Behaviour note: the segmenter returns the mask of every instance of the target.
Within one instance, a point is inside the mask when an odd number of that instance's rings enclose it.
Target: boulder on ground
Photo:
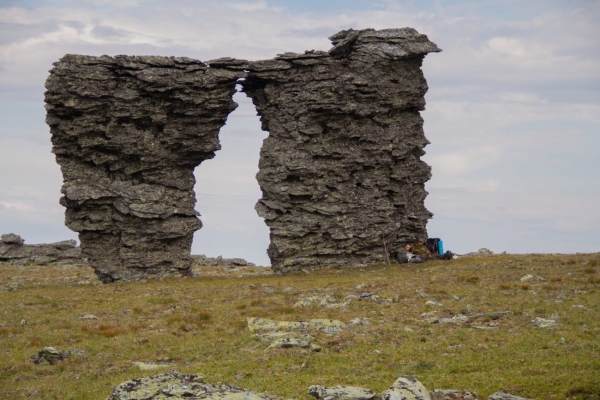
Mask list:
[[[386,391],[382,392],[381,397],[384,400],[432,400],[427,390],[419,380],[411,376],[401,376]]]
[[[278,397],[253,392],[243,388],[223,383],[210,384],[205,381],[202,375],[183,374],[175,371],[132,380],[123,383],[114,388],[111,395],[105,400],[161,400],[165,399],[176,400],[200,399],[209,400],[278,400]]]
[[[37,353],[30,356],[31,360],[36,364],[50,364],[52,365],[65,360],[73,356],[81,356],[85,354],[85,350],[76,349],[62,350],[58,350],[53,347],[45,347]]]

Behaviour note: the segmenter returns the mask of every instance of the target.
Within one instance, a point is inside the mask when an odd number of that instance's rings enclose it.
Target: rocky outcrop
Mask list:
[[[193,232],[201,227],[195,205],[193,169],[220,149],[217,133],[236,104],[231,100],[238,79],[260,114],[263,129],[270,132],[262,147],[257,178],[263,195],[255,207],[272,231],[268,252],[274,272],[282,273],[326,266],[353,267],[385,262],[389,251],[401,243],[427,237],[426,224],[431,215],[424,207],[425,183],[430,177],[430,167],[420,160],[426,143],[420,111],[424,109],[427,85],[420,67],[425,54],[441,50],[413,28],[341,31],[330,38],[334,46],[330,51],[308,51],[303,54],[285,53],[272,60],[252,61],[223,58],[205,63],[187,58],[108,56],[97,57],[68,55],[55,64],[46,83],[47,122],[51,128],[53,149],[64,176],[61,204],[66,207],[66,226],[79,233],[82,251],[102,282],[190,274],[190,250]]]
[[[82,255],[87,258],[102,282],[174,275],[190,275],[192,235],[202,226],[194,209],[195,202],[193,169],[204,160],[212,158],[220,148],[218,133],[228,115],[237,105],[232,100],[236,82],[242,73],[206,67],[203,62],[187,58],[122,56],[110,57],[66,55],[52,69],[46,83],[47,122],[51,129],[53,149],[64,178],[60,203],[66,207],[66,226],[79,233]]]
[[[57,363],[65,360],[71,357],[76,356],[80,357],[85,355],[85,351],[80,349],[58,350],[53,347],[46,347],[29,357],[36,364],[49,364],[53,365]]]
[[[57,261],[70,261],[76,263],[83,263],[80,250],[75,240],[68,240],[47,244],[26,245],[24,239],[18,235],[11,233],[9,234],[2,234],[0,242],[0,261],[5,261],[14,264],[23,264],[28,262],[32,262],[41,265]]]
[[[270,133],[262,146],[257,177],[263,196],[256,205],[256,210],[270,228],[271,241],[268,252],[274,271],[281,273],[324,266],[352,267],[386,262],[386,250],[401,243],[427,237],[426,224],[432,214],[426,210],[424,183],[430,179],[430,167],[420,160],[427,141],[423,132],[423,120],[418,112],[425,108],[424,96],[428,88],[421,69],[422,61],[427,53],[441,51],[437,46],[412,28],[378,30],[342,31],[330,37],[334,46],[330,51],[308,51],[303,54],[284,53],[272,60],[246,63],[226,59],[209,62],[212,67],[249,70],[248,76],[242,83],[243,89],[252,99],[261,118],[262,128]]]
[[[183,374],[176,371],[132,380],[123,383],[114,388],[111,394],[106,400],[147,400],[172,399],[172,400],[183,399],[224,400],[226,399],[255,400],[278,400],[277,397],[265,394],[252,392],[252,391],[235,386],[223,383],[210,384],[205,381],[202,375]]]
[[[222,256],[214,257],[208,257],[204,255],[191,255],[194,264],[202,266],[225,266],[233,268],[240,267],[250,267],[257,266],[253,263],[249,262],[244,259],[240,258],[223,258]]]
[[[219,400],[229,399],[260,400],[280,400],[275,396],[253,392],[243,388],[223,383],[212,384],[205,381],[203,375],[193,375],[183,374],[173,370],[167,373],[136,379],[122,383],[113,389],[112,394],[105,400],[156,400],[168,398],[174,400],[192,399]],[[477,394],[466,391],[445,390],[435,389],[429,394],[420,381],[411,376],[401,376],[388,389],[380,394],[365,388],[341,385],[331,387],[318,385],[313,385],[308,388],[308,394],[318,400],[372,400],[377,398],[387,400],[478,400]],[[488,397],[488,400],[530,400],[499,391]]]

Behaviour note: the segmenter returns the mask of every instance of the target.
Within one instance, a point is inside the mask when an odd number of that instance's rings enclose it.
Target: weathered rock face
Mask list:
[[[281,273],[322,266],[362,266],[386,261],[384,239],[389,249],[401,243],[427,237],[426,222],[433,215],[424,208],[425,191],[424,184],[430,177],[430,167],[420,160],[427,141],[423,132],[423,120],[418,112],[425,107],[424,96],[428,88],[421,70],[422,60],[427,53],[441,51],[436,45],[411,28],[398,29],[343,31],[331,37],[334,46],[329,52],[308,51],[304,54],[285,53],[272,60],[246,63],[224,59],[208,63],[213,67],[249,70],[242,88],[252,99],[261,118],[262,126],[269,134],[262,147],[257,178],[263,194],[255,208],[271,229],[271,242],[268,252],[274,270]]]
[[[231,99],[237,79],[244,77],[243,90],[252,98],[268,136],[262,148],[257,179],[264,195],[255,208],[271,229],[271,242],[268,251],[274,271],[279,273],[324,266],[362,266],[386,261],[386,252],[401,243],[427,237],[426,224],[431,215],[424,207],[424,184],[430,177],[430,167],[420,160],[426,141],[419,111],[424,109],[427,86],[420,67],[425,54],[441,50],[413,28],[379,30],[343,31],[331,37],[334,47],[328,52],[286,53],[270,60],[252,62],[227,58],[204,62],[184,58],[109,56],[96,57],[67,55],[52,69],[46,84],[47,122],[51,128],[53,149],[64,176],[62,204],[66,207],[66,225],[80,235],[82,252],[103,282],[190,273],[190,251],[193,232],[201,227],[195,208],[193,169],[219,149],[218,131],[236,105]]]
[[[74,240],[68,240],[47,244],[26,245],[23,238],[15,234],[11,233],[2,235],[0,241],[0,261],[6,261],[15,264],[25,264],[28,262],[33,262],[39,265],[43,265],[55,261],[68,261],[81,263],[81,251]]]
[[[64,177],[61,202],[66,208],[66,226],[79,233],[82,252],[103,282],[172,275],[189,275],[191,262],[190,251],[193,233],[202,226],[194,209],[195,202],[193,169],[204,160],[212,158],[220,148],[218,134],[228,115],[238,105],[231,100],[240,72],[208,68],[203,62],[186,58],[107,56],[98,57],[67,55],[55,64],[46,83],[47,122],[51,128],[53,149]]]

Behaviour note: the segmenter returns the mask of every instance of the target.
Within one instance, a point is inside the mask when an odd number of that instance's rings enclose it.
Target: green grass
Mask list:
[[[32,267],[0,266],[0,286],[19,281],[26,288],[12,292],[0,292],[0,398],[25,399],[37,390],[42,399],[104,399],[116,384],[156,372],[140,372],[131,361],[161,361],[184,373],[202,373],[209,382],[223,381],[260,392],[266,391],[281,397],[308,398],[305,391],[310,384],[363,386],[381,392],[400,375],[409,374],[418,378],[430,390],[437,388],[476,391],[482,399],[499,390],[534,399],[600,399],[600,254],[585,255],[509,255],[430,262],[418,265],[375,266],[363,269],[328,269],[284,276],[262,275],[255,269],[203,268],[195,278],[102,285],[81,284],[81,280],[94,281],[90,268]],[[279,320],[298,320],[314,318],[335,318],[346,322],[355,317],[368,318],[370,322],[334,336],[313,333],[322,351],[316,354],[302,349],[270,349],[247,330],[246,318],[261,317]],[[346,309],[294,308],[294,303],[304,297],[327,294],[340,299],[367,291],[395,301],[390,305],[380,305],[373,302],[352,300]],[[484,330],[469,327],[428,323],[420,314],[434,311],[440,316],[512,310],[512,315],[475,321],[475,325],[497,322],[500,327]],[[34,365],[28,357],[44,346],[85,349],[87,355],[54,365]],[[559,314],[558,325],[550,329],[535,328],[530,321],[536,317],[548,318],[555,313]],[[547,281],[520,283],[520,278],[528,273],[543,276]],[[80,320],[83,314],[95,314],[99,320]],[[426,306],[427,299],[441,302],[443,306]],[[570,308],[574,305],[584,305],[588,310]],[[567,299],[556,303],[558,295]]]

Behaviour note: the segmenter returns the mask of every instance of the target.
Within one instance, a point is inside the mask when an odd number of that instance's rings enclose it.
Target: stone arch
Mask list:
[[[328,52],[285,53],[271,60],[252,61],[223,58],[205,63],[187,58],[108,56],[96,57],[67,55],[54,65],[46,84],[47,122],[51,128],[53,149],[64,176],[62,205],[66,207],[66,225],[80,235],[83,257],[87,257],[103,282],[190,273],[190,249],[193,232],[202,226],[194,210],[193,169],[219,149],[218,132],[236,106],[231,97],[240,78],[245,93],[252,98],[268,136],[261,150],[258,179],[263,195],[255,207],[271,230],[268,254],[277,273],[324,266],[361,266],[385,261],[384,241],[393,244],[426,236],[426,222],[432,215],[424,208],[424,184],[430,177],[430,167],[420,160],[426,141],[419,112],[424,109],[427,85],[420,68],[425,54],[441,50],[413,28],[379,30],[343,31],[331,37],[334,47]]]

